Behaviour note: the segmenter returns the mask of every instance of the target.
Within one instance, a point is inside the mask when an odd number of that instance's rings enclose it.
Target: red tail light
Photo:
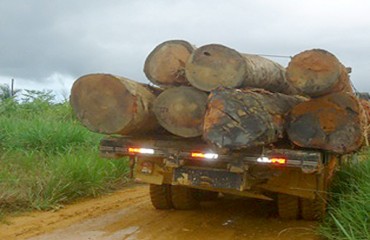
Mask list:
[[[154,149],[144,148],[128,148],[128,152],[131,153],[149,154],[154,154]]]
[[[286,164],[286,161],[288,161],[284,158],[271,158],[271,163],[280,165],[285,164]]]
[[[192,152],[191,155],[192,158],[197,158],[212,159],[216,159],[218,158],[218,154],[212,153],[204,153],[196,152]]]

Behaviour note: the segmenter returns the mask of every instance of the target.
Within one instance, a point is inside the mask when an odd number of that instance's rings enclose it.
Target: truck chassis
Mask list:
[[[109,137],[102,139],[100,146],[100,154],[106,158],[130,158],[131,177],[138,181],[150,184],[150,195],[153,206],[158,209],[169,209],[173,208],[183,210],[195,208],[201,200],[215,198],[219,193],[230,194],[267,200],[276,200],[280,217],[286,219],[293,219],[302,218],[308,220],[320,219],[325,213],[328,186],[338,163],[339,157],[331,153],[301,149],[294,150],[283,148],[266,148],[262,147],[239,151],[220,153],[216,152],[206,144],[199,139],[187,139],[171,137],[156,139],[156,138]]]

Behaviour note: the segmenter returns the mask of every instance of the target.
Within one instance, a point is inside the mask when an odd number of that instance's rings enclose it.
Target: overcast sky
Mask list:
[[[110,73],[148,83],[143,72],[143,65],[146,57],[155,46],[166,40],[177,39],[186,40],[197,46],[213,43],[220,43],[244,53],[292,56],[302,51],[314,48],[321,48],[332,52],[344,65],[352,67],[351,79],[358,91],[370,91],[370,0],[312,0],[308,1],[286,0],[223,0],[109,0],[0,0],[0,83],[8,83],[14,77],[17,89],[52,89],[59,95],[68,93],[74,80],[83,75],[98,72]],[[287,67],[290,58],[270,58]]]

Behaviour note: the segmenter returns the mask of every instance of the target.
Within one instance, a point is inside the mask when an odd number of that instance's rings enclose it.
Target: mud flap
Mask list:
[[[209,170],[195,169],[182,167],[175,169],[173,176],[173,181],[175,184],[188,186],[201,187],[211,188],[218,189],[231,189],[241,191],[243,190],[243,175],[220,170]]]

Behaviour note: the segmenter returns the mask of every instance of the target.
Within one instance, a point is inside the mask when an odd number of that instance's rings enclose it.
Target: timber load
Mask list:
[[[231,48],[218,44],[209,44],[196,48],[186,41],[180,40],[170,40],[157,45],[147,56],[144,66],[144,74],[154,86],[109,74],[90,74],[78,78],[73,85],[71,92],[70,103],[79,121],[90,130],[98,133],[122,135],[132,137],[144,135],[148,137],[165,138],[169,135],[203,141],[213,146],[216,152],[235,151],[261,146],[290,148],[317,149],[343,154],[357,151],[364,143],[368,144],[370,113],[370,101],[358,99],[353,92],[349,77],[349,70],[330,52],[320,49],[315,49],[304,51],[294,56],[286,69],[276,62],[257,55],[241,53]]]
[[[233,149],[231,150],[267,145],[276,142],[283,137],[285,120],[284,115],[290,111],[295,105],[306,100],[305,98],[298,96],[291,96],[278,93],[273,93],[260,89],[219,89],[212,91],[210,96],[204,122],[203,136],[206,141],[220,148]]]
[[[106,134],[135,134],[151,132],[159,128],[159,125],[152,110],[153,102],[160,91],[156,88],[130,80],[126,78],[107,74],[90,74],[81,77],[75,81],[72,87],[70,99],[70,103],[79,121],[90,130],[94,132]]]

